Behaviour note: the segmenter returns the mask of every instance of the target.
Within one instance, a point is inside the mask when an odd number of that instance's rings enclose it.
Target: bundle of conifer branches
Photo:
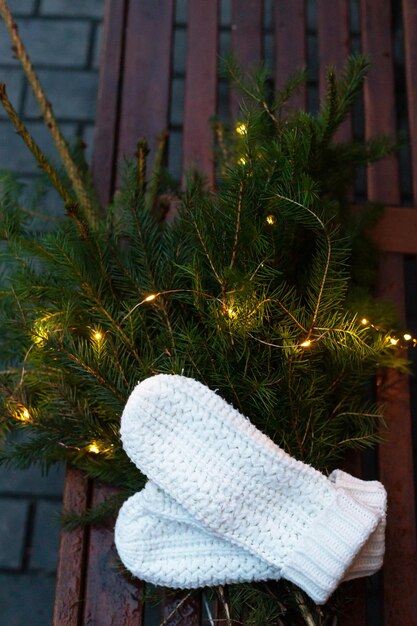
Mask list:
[[[120,489],[120,497],[108,505],[108,511],[143,486],[144,478],[126,456],[119,439],[119,421],[125,403],[136,382],[158,373],[182,373],[206,384],[231,403],[288,453],[326,473],[342,461],[348,449],[373,445],[377,441],[380,411],[369,398],[369,380],[380,366],[405,367],[386,333],[375,329],[385,323],[371,293],[373,255],[365,234],[376,218],[376,207],[354,212],[346,201],[356,167],[380,158],[392,149],[392,141],[381,137],[366,143],[334,143],[334,132],[347,117],[362,86],[369,65],[362,56],[351,57],[338,81],[330,71],[327,94],[316,116],[287,107],[292,94],[304,79],[303,73],[293,78],[284,90],[271,97],[263,70],[251,79],[243,76],[232,60],[228,62],[228,73],[246,97],[238,123],[228,128],[216,122],[218,175],[216,190],[208,189],[199,172],[189,172],[183,191],[160,169],[160,158],[149,176],[146,171],[147,143],[138,143],[138,158],[126,165],[122,185],[110,206],[100,210],[87,170],[74,155],[79,190],[79,194],[68,177],[39,161],[64,199],[65,213],[57,226],[45,233],[33,229],[20,199],[20,187],[9,175],[2,175],[0,187],[0,231],[10,269],[3,280],[0,317],[3,335],[3,369],[0,379],[3,432],[24,428],[29,437],[16,445],[9,436],[1,452],[1,461],[23,469],[34,462],[46,467],[65,460]],[[227,593],[233,620],[245,615],[246,624],[324,623],[332,608],[317,610],[294,586],[284,583],[231,586]],[[176,216],[167,222],[160,214],[161,194],[175,208]],[[93,522],[103,510],[85,516]],[[374,325],[363,323],[362,317],[372,318]]]

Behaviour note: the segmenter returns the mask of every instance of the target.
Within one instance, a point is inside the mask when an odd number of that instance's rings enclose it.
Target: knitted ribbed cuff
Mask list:
[[[336,492],[334,499],[313,522],[306,532],[301,536],[297,545],[285,561],[282,570],[282,576],[300,587],[318,604],[324,604],[342,580],[353,559],[365,543],[378,524],[379,515],[364,507],[346,494]]]
[[[369,539],[353,561],[349,569],[344,576],[344,581],[350,580],[356,578],[372,575],[382,567],[385,549],[385,535],[386,519],[387,497],[386,491],[382,484],[378,481],[365,481],[352,476],[341,470],[334,470],[329,476],[329,480],[333,483],[338,490],[342,489],[352,497],[358,501],[363,505],[369,508],[380,516],[380,520],[375,531],[370,535]]]

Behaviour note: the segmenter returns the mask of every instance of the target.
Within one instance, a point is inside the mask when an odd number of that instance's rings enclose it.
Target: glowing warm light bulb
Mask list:
[[[398,343],[398,339],[391,337],[390,336],[389,340],[392,345],[397,345]]]
[[[230,318],[234,318],[237,317],[237,313],[232,308],[228,308],[227,311],[228,314]]]
[[[13,411],[13,414],[14,418],[22,422],[29,422],[31,418],[30,414],[28,410],[28,409],[21,405],[18,405],[16,409],[16,410]]]
[[[93,335],[94,339],[98,341],[100,341],[102,339],[103,335],[100,331],[95,331]]]
[[[147,296],[144,300],[147,302],[153,301],[157,296],[157,294],[151,294]]]
[[[87,448],[90,453],[96,454],[100,453],[100,449],[97,444],[93,442],[94,443],[89,444],[88,448]]]
[[[276,223],[276,219],[275,215],[271,214],[266,217],[266,220],[269,225],[274,225]]]
[[[410,341],[412,338],[412,336],[410,334],[406,333],[405,332],[404,336],[403,336],[406,341]]]
[[[245,158],[244,157],[240,157],[238,161],[238,164],[241,165],[245,165],[247,162]]]
[[[366,325],[370,322],[366,319],[368,318],[362,318],[361,323],[365,325]]]
[[[236,126],[236,132],[240,135],[242,136],[247,134],[247,128],[246,124],[242,123]]]
[[[306,340],[299,345],[302,347],[309,347],[311,346],[311,342],[310,340]]]

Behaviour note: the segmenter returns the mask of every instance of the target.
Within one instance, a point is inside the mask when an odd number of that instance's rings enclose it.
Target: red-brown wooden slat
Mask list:
[[[367,592],[367,588],[366,581],[362,578],[350,581],[344,585],[345,600],[341,608],[341,613],[339,617],[337,626],[352,626],[353,623],[356,626],[366,626],[368,613]],[[346,457],[343,469],[354,476],[361,477],[363,470],[363,461],[362,454],[358,451],[351,450]]]
[[[155,148],[157,135],[168,128],[168,121],[173,22],[173,14],[174,4],[173,0],[130,0],[126,23],[126,44],[124,57],[122,97],[120,120],[118,153],[119,159],[123,156],[134,156],[138,139],[147,137],[152,152]]]
[[[120,0],[116,3],[112,0],[106,0],[100,60],[101,67],[97,102],[92,171],[101,204],[105,206],[110,199],[114,190],[114,179],[116,159],[118,120],[120,97],[120,80],[123,56],[125,16],[127,8],[127,0]]]
[[[349,30],[349,4],[348,0],[332,0],[332,3],[325,0],[317,0],[317,9],[318,43],[319,71],[319,87],[320,95],[323,96],[326,90],[326,74],[325,70],[327,66],[332,65],[339,69],[343,66],[350,51]]]
[[[319,90],[320,98],[324,98],[327,88],[327,68],[332,65],[338,72],[343,67],[349,54],[350,48],[349,19],[349,0],[334,0],[330,2],[323,0],[318,0],[317,7],[318,51],[319,77]],[[339,618],[340,626],[349,626],[353,623],[358,626],[365,625],[367,621],[367,593],[365,580],[350,581],[345,593],[349,599],[343,607],[342,612]],[[351,454],[347,460],[347,470],[354,475],[360,477],[362,473],[362,460],[360,454]],[[350,117],[338,129],[335,135],[335,141],[349,141],[352,137],[352,126]]]
[[[412,626],[417,625],[417,614],[415,602],[415,591],[417,586],[416,544],[411,421],[408,382],[408,378],[393,371],[386,374],[389,387],[382,391],[382,399],[385,403],[388,424],[387,443],[379,447],[379,462],[380,476],[387,489],[389,501],[387,533],[387,544],[384,571],[384,626],[396,626],[403,623]],[[370,137],[379,132],[395,133],[395,109],[391,35],[390,28],[391,23],[390,4],[376,0],[365,0],[361,3],[363,52],[371,57],[373,68],[365,85],[365,136]],[[368,196],[372,200],[398,204],[400,200],[398,168],[394,158],[389,158],[368,168]],[[387,253],[381,255],[380,270],[380,295],[388,298],[396,305],[400,315],[404,313],[403,255]]]
[[[332,3],[327,0],[318,0],[317,7],[318,37],[319,75],[319,90],[321,98],[325,95],[327,83],[326,80],[326,68],[331,65],[340,70],[343,66],[349,54],[350,49],[349,30],[349,4],[348,0],[332,0]],[[350,139],[352,131],[350,117],[338,128],[335,138],[338,141],[346,141]]]
[[[113,521],[109,521],[99,527],[90,527],[88,558],[86,574],[86,582],[83,626],[108,626],[112,625],[123,626],[142,626],[142,600],[143,584],[139,580],[133,581],[122,575],[118,565],[117,556],[114,544]],[[94,482],[92,505],[98,505],[117,491],[109,486]]]
[[[372,238],[375,242],[381,251],[400,253],[406,255],[417,255],[417,207],[385,207],[383,215],[378,223],[372,230]]]
[[[194,0],[188,4],[188,26],[186,68],[184,114],[183,157],[184,168],[195,166],[206,175],[210,184],[214,185],[213,148],[213,136],[209,123],[210,117],[216,113],[217,87],[218,21],[218,0]]]
[[[306,9],[304,0],[275,0],[274,7],[275,37],[275,84],[277,89],[281,88],[289,77],[296,71],[307,64],[306,18]],[[305,109],[307,106],[307,91],[304,86],[291,98],[291,105],[295,108]]]
[[[53,618],[53,626],[81,626],[82,598],[84,584],[84,574],[83,569],[87,545],[86,538],[86,532],[83,528],[67,532],[61,532],[58,559],[55,600]],[[63,509],[81,513],[88,507],[88,482],[83,473],[75,468],[69,468],[66,473],[63,500]]]
[[[417,79],[417,5],[415,0],[403,0],[403,14],[404,34],[405,54],[408,119],[410,138],[410,145],[412,165],[412,186],[414,201],[417,202]]]
[[[232,11],[231,34],[232,51],[244,71],[252,71],[260,62],[263,55],[263,0],[232,0]],[[237,115],[239,108],[239,103],[243,97],[232,90],[231,97],[231,111],[233,119]]]

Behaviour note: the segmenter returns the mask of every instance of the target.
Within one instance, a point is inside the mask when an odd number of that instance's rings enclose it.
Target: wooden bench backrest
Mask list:
[[[102,201],[107,201],[116,187],[118,162],[125,155],[133,156],[138,138],[146,136],[154,149],[157,134],[170,126],[170,97],[172,88],[175,8],[174,0],[107,0],[94,157],[94,174]],[[366,586],[358,582],[348,616],[337,624],[410,626],[417,625],[417,574],[414,481],[409,381],[398,373],[388,372],[384,394],[389,429],[386,443],[380,446],[378,454],[379,474],[389,493],[389,517],[382,600],[378,601],[382,617],[373,621],[367,613]],[[143,588],[141,582],[128,582],[117,572],[111,527],[62,533],[54,621],[55,626],[107,625],[128,626],[146,625],[141,601]],[[395,134],[397,129],[391,3],[379,0],[316,0],[316,31],[319,93],[324,89],[325,67],[330,64],[340,67],[351,49],[350,10],[360,9],[360,30],[354,42],[371,58],[373,65],[364,93],[364,131],[367,138],[379,133]],[[216,112],[218,97],[219,0],[188,0],[184,102],[182,132],[181,167],[196,165],[213,181],[212,133],[207,120]],[[305,0],[265,0],[265,6],[274,12],[265,32],[262,0],[231,0],[231,46],[237,58],[247,67],[263,58],[265,41],[274,42],[272,63],[275,84],[279,87],[294,70],[307,64],[311,24],[307,25],[307,9]],[[398,161],[391,157],[369,168],[366,175],[368,199],[391,204],[374,235],[381,248],[379,295],[393,300],[405,324],[404,255],[417,256],[417,209],[402,207]],[[417,12],[414,0],[402,0],[404,32],[405,77],[411,164],[409,203],[417,206]],[[108,488],[95,484],[90,486],[79,471],[69,469],[64,496],[64,506],[82,510],[88,505],[100,502],[109,492]],[[198,626],[200,622],[199,600],[185,604],[167,625]],[[170,615],[173,601],[160,604],[161,621]],[[340,131],[339,139],[348,139],[353,131],[349,120]],[[300,106],[307,105],[307,90],[301,90],[294,103]],[[233,114],[237,109],[237,99],[232,96],[229,103]],[[178,0],[177,11],[181,11],[184,3]]]

